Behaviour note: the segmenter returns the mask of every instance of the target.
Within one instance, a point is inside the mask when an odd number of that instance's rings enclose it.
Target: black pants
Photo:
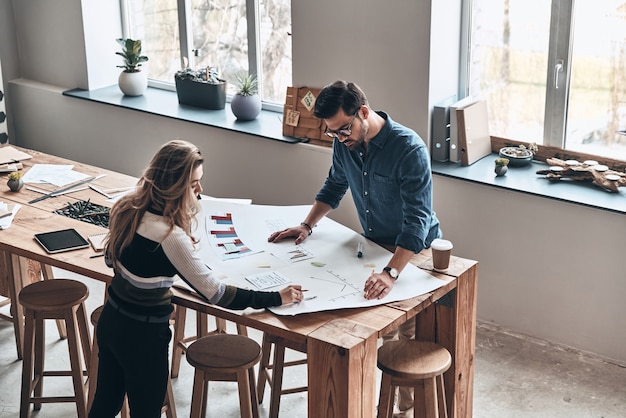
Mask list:
[[[89,418],[113,418],[120,412],[123,403],[124,395],[127,394],[132,418],[159,418],[166,394],[168,373],[169,373],[168,347],[172,334],[168,322],[158,323],[141,322],[124,315],[113,308],[107,303],[103,309],[97,325],[96,336],[99,347],[99,358],[97,386],[93,404],[89,413]]]

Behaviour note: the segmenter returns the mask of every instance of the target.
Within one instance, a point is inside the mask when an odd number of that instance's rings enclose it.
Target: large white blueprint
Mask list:
[[[236,204],[217,201],[201,200],[202,214],[198,217],[200,221],[195,233],[200,242],[198,251],[205,263],[220,274],[226,282],[245,288],[259,289],[252,284],[256,279],[265,284],[286,280],[293,284],[300,284],[306,291],[305,300],[299,303],[271,309],[275,314],[288,315],[335,309],[373,306],[409,298],[430,292],[447,283],[412,265],[407,265],[391,292],[383,299],[365,300],[363,291],[364,283],[373,270],[380,272],[391,257],[391,253],[348,228],[328,218],[324,218],[314,229],[314,233],[296,248],[293,239],[274,244],[266,241],[273,231],[300,224],[312,206],[272,206]],[[363,244],[363,257],[357,258],[358,242]],[[264,290],[279,290],[287,284],[281,284]]]

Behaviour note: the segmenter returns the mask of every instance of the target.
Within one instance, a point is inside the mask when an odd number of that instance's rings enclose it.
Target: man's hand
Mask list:
[[[295,244],[297,245],[303,242],[309,235],[309,229],[303,225],[300,225],[295,227],[291,227],[283,230],[272,233],[268,238],[268,242],[277,242],[281,241],[286,238],[295,237]]]
[[[378,273],[372,272],[372,273],[365,283],[364,290],[364,297],[369,300],[374,299],[381,299],[389,294],[394,285],[394,280],[386,272]]]

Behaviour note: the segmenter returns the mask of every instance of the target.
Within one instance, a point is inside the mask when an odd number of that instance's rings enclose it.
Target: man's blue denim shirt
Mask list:
[[[363,231],[364,236],[376,242],[398,246],[418,253],[423,249],[429,247],[433,239],[441,236],[438,219],[432,208],[432,177],[429,154],[426,145],[414,131],[394,121],[385,112],[376,112],[387,120],[383,128],[370,142],[366,151],[362,149],[352,151],[335,138],[333,145],[333,160],[327,179],[315,199],[328,204],[336,209],[348,188],[350,188]]]

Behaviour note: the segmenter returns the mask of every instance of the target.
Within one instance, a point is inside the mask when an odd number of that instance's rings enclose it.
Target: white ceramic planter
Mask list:
[[[120,89],[125,95],[132,96],[139,96],[143,94],[147,88],[148,82],[147,75],[144,71],[132,72],[125,72],[121,72],[118,80],[118,84]]]

